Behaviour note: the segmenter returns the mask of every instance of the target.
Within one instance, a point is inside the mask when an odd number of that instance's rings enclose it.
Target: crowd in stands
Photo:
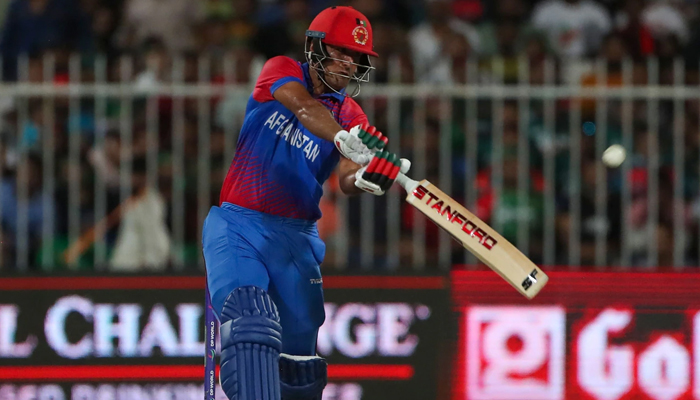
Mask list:
[[[266,59],[280,54],[304,61],[304,33],[315,14],[329,5],[351,5],[365,14],[373,25],[376,59],[372,83],[448,85],[490,83],[543,85],[549,83],[595,86],[700,84],[700,3],[692,0],[68,0],[0,0],[0,50],[3,84],[52,82],[57,84],[98,81],[100,60],[104,60],[107,82],[129,82],[144,88],[172,81],[252,84]],[[595,263],[595,240],[602,229],[607,245],[606,263],[620,263],[623,224],[632,228],[625,239],[635,265],[645,265],[650,234],[659,242],[658,266],[674,263],[674,209],[682,206],[685,264],[700,263],[700,100],[633,101],[630,118],[626,120],[623,101],[607,101],[604,127],[571,130],[572,101],[555,101],[555,124],[548,124],[544,101],[532,100],[526,110],[517,100],[505,100],[496,116],[491,98],[478,99],[475,124],[466,119],[464,98],[441,102],[437,92],[423,111],[426,119],[416,126],[416,103],[401,101],[399,152],[411,158],[419,145],[426,151],[426,178],[438,180],[440,136],[449,133],[454,167],[450,172],[455,198],[465,201],[473,189],[477,215],[490,223],[498,223],[507,239],[517,241],[519,223],[528,223],[529,254],[535,262],[543,262],[544,215],[546,210],[544,164],[548,153],[555,161],[556,264],[567,263],[571,225],[569,165],[572,150],[581,154],[581,265]],[[141,96],[128,103],[117,97],[107,98],[102,119],[96,118],[96,98],[81,98],[76,108],[67,97],[0,97],[0,218],[2,231],[0,272],[18,268],[17,240],[25,220],[17,211],[25,209],[29,244],[28,269],[94,269],[95,244],[84,246],[71,264],[64,257],[79,236],[96,229],[96,182],[106,184],[106,215],[122,213],[104,232],[108,267],[115,271],[172,269],[173,258],[192,269],[201,264],[199,249],[201,178],[198,169],[201,126],[207,125],[211,171],[208,181],[210,204],[215,204],[230,161],[224,145],[227,132],[238,129],[247,98],[214,98],[211,118],[203,122],[197,101],[186,100],[180,111],[171,97],[157,97],[156,125],[146,111],[149,100]],[[605,131],[607,144],[620,143],[628,126],[634,139],[627,158],[632,167],[629,176],[620,176],[620,170],[606,170],[606,215],[596,215],[595,187],[601,184],[595,171],[600,159],[595,132]],[[340,233],[339,224],[347,224],[351,249],[359,248],[361,203],[353,198],[349,204],[349,218],[342,222],[332,200],[340,196],[331,178],[319,228],[329,243],[329,258],[334,256],[333,238]],[[649,167],[651,149],[659,151],[658,230],[648,231]],[[503,186],[497,199],[492,185],[493,123],[503,127]],[[530,187],[524,205],[518,193],[518,136],[527,135]],[[682,199],[674,203],[674,130],[680,123],[684,142]],[[413,213],[406,207],[402,220],[401,263],[411,264]],[[390,123],[385,98],[362,99],[361,104],[372,107],[376,125],[386,132]],[[382,218],[376,218],[376,266],[385,262],[387,233]],[[172,138],[174,128],[182,130],[182,182],[172,181],[178,167]],[[478,136],[477,171],[467,171],[467,134]],[[590,99],[580,102],[581,123],[595,121],[599,104]],[[427,224],[428,263],[435,263],[438,248],[437,229]],[[628,221],[622,220],[621,181],[630,182],[632,194]],[[125,207],[121,165],[127,158],[131,167],[127,179],[135,195]],[[184,211],[184,243],[173,242],[173,214]],[[79,202],[78,232],[70,232],[71,203]],[[182,210],[174,210],[172,198],[181,188],[184,199]],[[129,109],[129,142],[124,144],[123,114]],[[52,243],[45,243],[44,225],[49,218],[53,226]],[[581,149],[568,149],[570,135],[581,135]],[[157,165],[151,166],[148,151],[158,145]],[[386,199],[374,199],[379,217],[386,208]],[[145,178],[152,167],[158,172],[155,186]],[[54,188],[44,184],[46,172],[53,173]],[[454,263],[463,262],[461,249],[455,245]],[[447,122],[441,115],[445,105],[454,111]],[[46,143],[54,145],[53,158],[46,160]],[[599,58],[606,69],[604,76],[595,71]],[[78,194],[71,193],[71,181],[80,180]],[[472,187],[462,184],[471,172],[475,178]],[[178,128],[173,113],[182,112],[182,126]],[[416,141],[418,128],[426,141]],[[648,120],[651,105],[657,118]],[[350,258],[349,265],[358,265],[361,260]],[[185,67],[177,73],[177,59]],[[53,260],[44,260],[48,248]]]

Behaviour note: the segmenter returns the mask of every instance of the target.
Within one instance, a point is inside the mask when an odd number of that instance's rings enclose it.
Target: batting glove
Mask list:
[[[355,175],[355,186],[367,192],[380,196],[390,189],[394,182],[399,172],[406,174],[412,165],[408,159],[400,159],[396,154],[383,151],[377,152],[366,166],[358,170]]]
[[[375,127],[367,125],[357,125],[348,131],[342,130],[335,135],[334,142],[339,152],[347,158],[360,165],[367,165],[375,152],[384,148],[388,142],[388,138],[379,131]]]

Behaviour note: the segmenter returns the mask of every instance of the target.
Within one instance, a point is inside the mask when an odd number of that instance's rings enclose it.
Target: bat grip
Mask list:
[[[414,180],[399,172],[399,173],[396,178],[396,182],[397,182],[409,193],[413,192],[418,185],[419,187],[419,182]]]

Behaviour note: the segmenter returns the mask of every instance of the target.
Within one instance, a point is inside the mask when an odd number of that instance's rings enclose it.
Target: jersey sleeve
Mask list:
[[[257,80],[253,93],[253,98],[259,102],[265,102],[274,100],[273,93],[283,85],[291,81],[296,81],[303,84],[303,73],[300,64],[287,56],[277,56],[266,61]]]
[[[362,124],[369,124],[368,118],[358,103],[354,99],[347,97],[344,102],[340,113],[339,120],[339,124],[346,130],[348,130],[355,126]]]

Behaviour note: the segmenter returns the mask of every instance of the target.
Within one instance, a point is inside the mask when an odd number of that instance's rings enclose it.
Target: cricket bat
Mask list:
[[[423,180],[419,182],[409,178],[400,172],[395,180],[407,191],[406,202],[412,205],[447,232],[480,260],[498,274],[524,296],[530,299],[534,298],[546,284],[548,280],[548,276],[512,244],[505,239],[497,232],[427,180]]]

